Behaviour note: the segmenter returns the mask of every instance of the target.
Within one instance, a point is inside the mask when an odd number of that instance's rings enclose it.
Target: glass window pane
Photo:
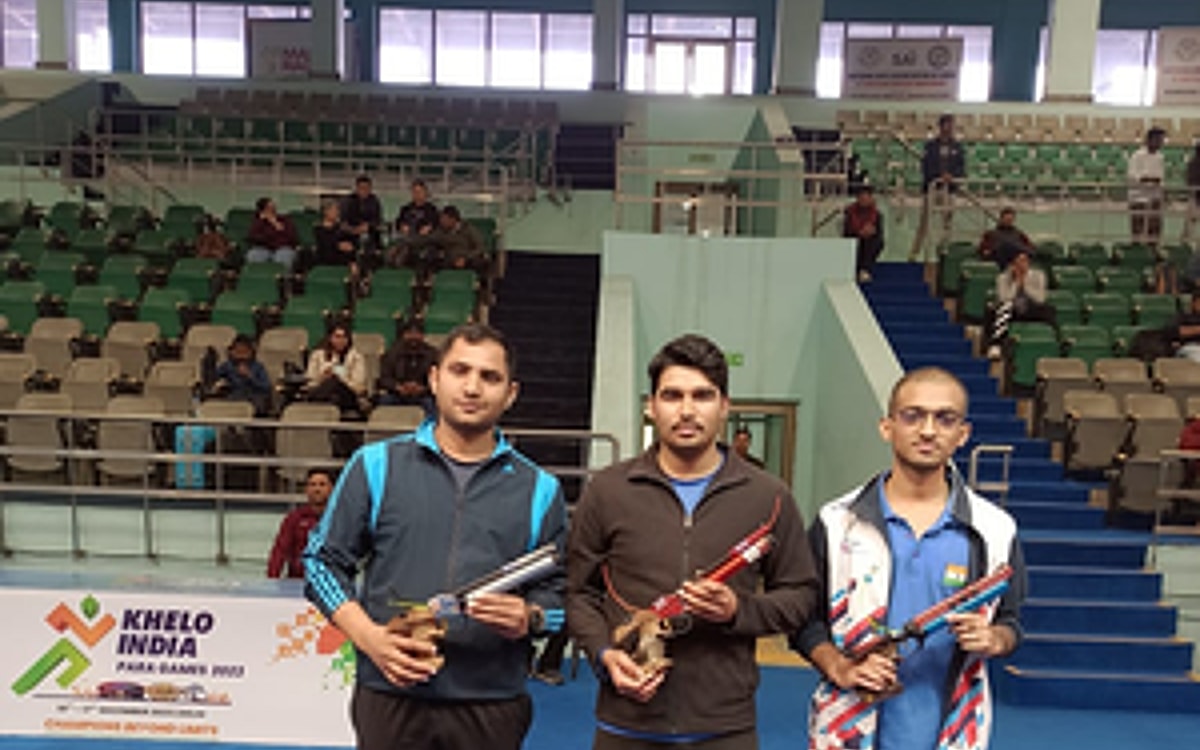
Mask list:
[[[726,93],[727,60],[728,50],[726,44],[695,44],[693,55],[693,75],[688,87],[688,93],[700,95],[717,95]]]
[[[961,37],[963,41],[963,59],[960,71],[959,101],[983,102],[990,100],[992,27],[988,26],[951,26],[947,28],[947,37]]]
[[[893,28],[891,24],[864,23],[848,23],[846,26],[846,37],[855,39],[878,38],[893,38]]]
[[[433,15],[431,10],[414,10],[394,8],[381,8],[379,19],[379,80],[383,82],[422,84],[432,84],[433,45],[432,41]]]
[[[496,12],[491,15],[492,31],[491,86],[538,89],[541,84],[541,16],[535,13],[506,13]]]
[[[736,19],[736,36],[740,39],[754,39],[756,36],[756,18],[744,17]]]
[[[246,56],[245,37],[245,6],[196,3],[196,74],[204,76],[245,77]]]
[[[842,63],[844,46],[845,24],[836,22],[823,22],[820,31],[820,45],[816,76],[816,91],[818,98],[837,98],[841,96],[842,74]]]
[[[34,68],[38,57],[37,13],[37,0],[3,0],[3,15],[2,19],[3,37],[3,55],[2,66],[9,68]]]
[[[645,38],[628,38],[627,43],[627,51],[625,63],[625,87],[626,91],[642,92],[647,90],[647,52],[648,44]]]
[[[1146,59],[1146,66],[1142,99],[1141,103],[1148,106],[1153,105],[1155,101],[1157,92],[1157,70],[1159,34],[1157,30],[1150,30],[1149,35],[1149,47]]]
[[[748,95],[754,93],[755,58],[755,42],[736,42],[735,51],[734,72],[732,93]]]
[[[914,38],[921,39],[938,38],[943,36],[943,27],[938,25],[907,25],[901,24],[896,27],[895,38]]]
[[[1039,52],[1037,66],[1035,74],[1035,82],[1034,101],[1041,101],[1044,97],[1046,82],[1046,74],[1048,47],[1048,30],[1046,26],[1042,26],[1040,30],[1039,39]]]
[[[592,37],[593,29],[593,17],[589,14],[548,14],[546,20],[546,32],[543,87],[547,89],[586,90],[591,87],[593,71]]]
[[[651,90],[655,93],[669,93],[681,94],[686,92],[687,75],[686,44],[678,42],[656,42],[652,49],[653,82]]]
[[[690,38],[730,38],[733,34],[733,19],[726,17],[687,16],[656,15],[651,18],[652,36],[670,36]]]
[[[251,5],[246,7],[246,14],[248,19],[294,19],[300,17],[300,7],[289,5]]]
[[[1101,29],[1097,31],[1095,61],[1093,77],[1093,95],[1096,103],[1130,105],[1136,105],[1142,102],[1146,48],[1148,41],[1147,31],[1141,30],[1127,30]]]
[[[112,67],[111,54],[111,43],[108,24],[108,0],[75,0],[75,65],[77,70],[96,72],[111,72]]]
[[[143,65],[143,72],[147,74],[180,75],[193,75],[193,50],[192,5],[188,3],[149,0],[141,3],[141,30]]]
[[[649,31],[649,17],[645,14],[630,14],[627,18],[627,33],[631,35],[647,35]]]
[[[480,11],[440,11],[436,12],[436,83],[442,85],[485,86],[487,13]]]

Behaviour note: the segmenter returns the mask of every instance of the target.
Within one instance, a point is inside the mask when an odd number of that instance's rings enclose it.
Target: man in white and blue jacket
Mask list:
[[[821,610],[791,641],[819,669],[824,677],[813,695],[809,716],[809,750],[986,750],[990,736],[992,715],[985,660],[1010,654],[1020,643],[1019,607],[1027,585],[1015,522],[1006,512],[966,487],[948,462],[969,437],[966,390],[955,376],[938,368],[925,368],[910,372],[894,386],[879,432],[893,448],[892,467],[860,487],[825,505],[810,529],[810,541],[822,585]],[[950,628],[931,633],[921,641],[901,644],[898,664],[891,655],[875,653],[854,661],[844,653],[882,628],[897,630],[920,613],[1006,563],[1015,571],[1002,598],[976,612],[948,615]],[[887,695],[901,691],[885,700],[874,700],[872,694]]]
[[[363,446],[344,469],[319,526],[312,533],[305,554],[306,596],[354,643],[357,651],[357,681],[350,711],[360,750],[408,747],[519,749],[532,719],[532,707],[525,687],[531,635],[562,627],[562,571],[513,593],[473,596],[463,618],[453,618],[437,646],[387,630],[386,624],[406,603],[422,603],[439,593],[449,592],[542,545],[565,543],[566,514],[559,482],[512,448],[495,426],[517,396],[512,350],[498,330],[472,323],[451,332],[429,377],[439,414],[413,434]],[[445,660],[436,668],[435,652]],[[361,585],[354,584],[361,565]]]

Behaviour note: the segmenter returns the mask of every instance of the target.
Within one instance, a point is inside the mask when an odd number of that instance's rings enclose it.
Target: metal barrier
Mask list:
[[[309,430],[361,435],[364,443],[412,432],[408,430],[363,422],[298,422],[260,419],[248,420],[45,411],[0,410],[0,418],[53,419],[63,440],[61,446],[14,446],[7,440],[0,447],[0,457],[9,475],[13,473],[9,458],[27,456],[59,458],[64,485],[9,481],[0,483],[0,552],[7,556],[22,550],[10,544],[4,520],[4,505],[15,497],[64,497],[69,503],[71,555],[81,558],[87,554],[82,545],[78,512],[82,500],[140,500],[143,528],[142,556],[154,560],[160,556],[154,545],[153,503],[165,501],[194,501],[211,503],[215,513],[218,564],[230,563],[225,523],[230,503],[277,505],[297,504],[298,481],[281,475],[280,470],[293,469],[296,478],[311,468],[336,468],[347,460],[329,456],[290,457],[265,454],[228,453],[223,451],[223,429],[237,429],[249,431]],[[542,465],[543,469],[560,477],[589,477],[601,468],[588,468],[584,447],[596,442],[610,446],[612,464],[621,458],[619,439],[611,434],[574,430],[542,429],[511,429],[503,432],[518,448],[523,438],[581,444],[579,466]],[[145,450],[116,450],[76,445],[76,427],[104,422],[126,423],[148,426]],[[159,449],[165,438],[164,430],[187,426],[210,427],[216,430],[213,453],[184,453]],[[146,463],[140,482],[101,486],[95,464],[108,459]],[[186,489],[171,487],[170,475],[182,465],[214,465],[213,487]],[[226,489],[226,469],[233,467],[257,467],[259,492]]]
[[[1154,515],[1149,555],[1151,568],[1157,567],[1157,555],[1162,529],[1161,520],[1163,511],[1175,501],[1181,500],[1200,504],[1200,489],[1181,486],[1172,486],[1171,477],[1171,469],[1174,464],[1181,464],[1185,461],[1200,461],[1200,450],[1164,449],[1159,452],[1159,465],[1158,480],[1151,509]],[[1200,526],[1193,532],[1200,535]]]
[[[1013,446],[1009,445],[979,444],[971,451],[968,478],[968,485],[977,492],[994,492],[999,494],[999,504],[1003,507],[1006,503],[1008,494],[1010,490],[1010,463],[1013,452]],[[1001,481],[984,482],[979,480],[979,458],[984,455],[997,455],[1001,457]]]

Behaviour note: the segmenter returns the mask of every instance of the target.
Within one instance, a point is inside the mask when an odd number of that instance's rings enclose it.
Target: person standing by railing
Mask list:
[[[302,554],[307,544],[310,533],[320,520],[334,485],[335,477],[331,470],[323,468],[312,468],[307,475],[305,488],[306,502],[288,513],[281,522],[277,535],[268,559],[267,576],[271,578],[304,578]]]
[[[1183,242],[1190,243],[1197,219],[1200,215],[1200,142],[1194,145],[1193,154],[1187,165],[1186,177],[1188,192],[1187,203],[1188,207],[1181,238]]]
[[[1164,158],[1161,151],[1165,138],[1165,131],[1158,127],[1153,127],[1146,133],[1145,144],[1130,156],[1127,164],[1128,196],[1132,242],[1157,246],[1161,237],[1162,225],[1163,185],[1165,170]]]
[[[939,213],[944,236],[949,237],[953,218],[953,198],[958,189],[957,182],[965,178],[965,156],[962,144],[955,138],[953,114],[942,114],[938,119],[938,135],[926,142],[921,163],[923,200],[919,222],[909,256],[910,263],[921,257],[927,235],[930,213],[935,211]]]

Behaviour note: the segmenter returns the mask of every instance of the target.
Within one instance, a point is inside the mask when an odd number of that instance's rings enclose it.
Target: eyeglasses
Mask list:
[[[918,407],[907,407],[897,411],[892,417],[903,425],[909,428],[923,426],[932,417],[935,427],[945,430],[950,430],[958,427],[964,422],[965,416],[951,409],[931,411]]]

